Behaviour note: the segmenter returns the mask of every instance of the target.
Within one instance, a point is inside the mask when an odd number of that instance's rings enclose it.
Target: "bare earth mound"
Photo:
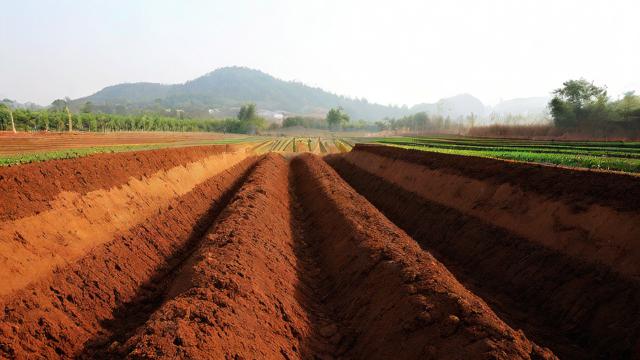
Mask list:
[[[525,170],[531,180],[546,178],[549,193],[532,192],[538,185],[520,185],[525,179],[513,179],[501,183],[510,167],[523,165],[499,161],[438,154],[409,152],[401,149],[358,146],[353,152],[344,156],[331,156],[327,160],[350,184],[427,249],[431,251],[453,271],[459,279],[488,302],[511,325],[524,328],[531,337],[570,358],[590,357],[596,354],[605,357],[627,358],[635,353],[640,332],[640,285],[635,277],[636,265],[638,222],[639,211],[632,210],[634,205],[616,206],[621,201],[616,192],[605,191],[597,196],[585,194],[583,185],[575,185],[575,192],[570,192],[566,185],[576,181],[583,172],[543,167],[532,167]],[[594,183],[607,182],[623,186],[637,179],[627,176],[591,173],[584,178]],[[569,199],[580,197],[589,201],[578,206]],[[482,177],[477,174],[486,162],[491,162]],[[502,167],[499,177],[491,175],[491,169]],[[551,196],[557,192],[552,183],[563,189],[562,196]]]
[[[640,210],[605,183],[619,181],[616,186],[632,185],[631,177],[615,177],[501,162],[409,152],[399,149],[357,145],[352,152],[322,158],[311,154],[285,157],[272,153],[258,157],[229,147],[202,147],[101,155],[0,169],[0,186],[13,203],[0,205],[0,358],[97,358],[166,359],[183,358],[272,359],[553,359],[558,355],[569,358],[634,358],[640,334],[639,237]],[[602,185],[602,193],[595,193],[579,179]],[[549,192],[527,180],[544,182]]]
[[[342,325],[354,333],[353,346],[345,356],[349,358],[370,358],[389,359],[401,354],[405,358],[446,358],[450,359],[493,358],[503,359],[553,357],[550,353],[527,340],[522,333],[515,332],[498,319],[482,301],[462,287],[442,265],[413,241],[338,177],[336,173],[317,157],[303,155],[293,160],[292,165],[299,183],[300,198],[309,210],[309,218],[318,233],[313,236],[318,245],[322,268],[327,273],[332,291],[328,297],[328,302]]]

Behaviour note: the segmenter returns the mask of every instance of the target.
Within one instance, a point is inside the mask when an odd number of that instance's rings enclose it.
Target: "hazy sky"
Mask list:
[[[258,69],[286,80],[297,80],[338,93],[387,104],[411,104],[435,101],[442,97],[468,92],[490,105],[507,98],[546,95],[566,79],[582,77],[607,85],[613,97],[627,90],[640,90],[640,27],[638,23],[640,0],[570,1],[566,0],[504,1],[461,0],[325,1],[280,0],[274,1],[134,1],[3,0],[0,15],[0,96],[46,104],[59,97],[82,97],[115,83],[145,81],[171,83],[183,82],[223,66],[240,65]]]

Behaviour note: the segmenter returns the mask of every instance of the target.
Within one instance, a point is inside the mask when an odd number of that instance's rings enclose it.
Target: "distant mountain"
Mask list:
[[[504,115],[509,114],[532,115],[543,114],[547,109],[547,105],[551,99],[548,97],[532,97],[528,98],[520,98],[503,101],[499,103],[491,109],[493,113]]]
[[[318,88],[310,87],[298,82],[283,81],[260,71],[241,67],[225,67],[183,84],[167,85],[151,83],[133,83],[110,86],[90,96],[74,100],[74,104],[78,107],[88,101],[92,102],[96,107],[106,106],[124,108],[129,111],[147,108],[181,108],[189,112],[204,112],[212,109],[225,114],[229,108],[235,108],[247,102],[254,102],[259,109],[299,114],[315,114],[324,115],[329,108],[342,106],[352,118],[374,120],[386,117],[395,117],[405,115],[408,109],[370,103],[365,100],[354,99],[330,93]]]
[[[455,119],[473,114],[481,118],[486,117],[493,111],[527,113],[537,112],[546,106],[547,98],[516,99],[502,102],[493,108],[487,107],[478,99],[468,94],[464,94],[442,99],[435,103],[424,103],[410,107],[387,106],[368,102],[364,99],[356,99],[334,94],[318,88],[308,86],[298,82],[284,81],[260,71],[242,67],[224,67],[185,83],[170,85],[146,82],[121,84],[107,87],[90,96],[74,100],[71,107],[79,109],[87,102],[91,102],[94,110],[110,113],[129,113],[147,110],[158,112],[169,112],[178,109],[184,110],[188,116],[231,116],[236,113],[241,105],[253,101],[262,112],[276,115],[283,114],[293,114],[323,116],[332,107],[342,106],[353,119],[378,120],[388,117],[400,117],[423,111],[431,115],[439,115]]]
[[[488,110],[483,103],[478,99],[468,94],[462,94],[451,97],[442,99],[435,103],[424,103],[413,106],[410,110],[411,113],[424,112],[431,114],[441,115],[445,117],[449,117],[455,119],[459,117],[464,117],[471,114],[478,116],[484,116]]]
[[[138,103],[142,104],[147,103],[151,103],[158,99],[165,99],[174,85],[167,85],[152,83],[140,82],[138,83],[126,83],[107,87],[90,96],[76,100],[85,102],[90,101],[96,104],[105,104],[110,103],[117,104]]]
[[[9,99],[5,97],[0,97],[0,103],[1,103],[14,109],[22,109],[37,110],[42,108],[43,107],[39,105],[31,102],[22,103]]]

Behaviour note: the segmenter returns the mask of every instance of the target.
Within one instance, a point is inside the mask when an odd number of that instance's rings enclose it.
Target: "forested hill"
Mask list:
[[[236,108],[245,103],[252,102],[260,109],[300,114],[315,114],[322,115],[332,107],[341,106],[355,119],[377,120],[386,117],[395,117],[408,114],[409,108],[394,107],[370,103],[365,100],[353,99],[330,93],[321,89],[308,86],[301,83],[281,80],[260,71],[241,67],[225,67],[183,84],[167,85],[151,83],[133,83],[110,86],[90,96],[74,100],[74,106],[80,107],[89,101],[98,109],[109,112],[133,112],[142,109],[180,108],[194,115],[205,113],[210,109],[218,109],[224,113],[229,109]]]
[[[92,110],[106,113],[131,114],[146,110],[161,114],[170,111],[174,113],[177,109],[184,110],[186,117],[216,117],[235,116],[241,105],[254,102],[259,110],[301,115],[309,115],[323,117],[330,108],[341,106],[352,118],[373,121],[385,118],[397,118],[420,112],[458,119],[472,114],[482,119],[493,111],[497,113],[526,114],[542,113],[549,99],[541,98],[515,99],[506,101],[493,108],[485,106],[480,100],[468,94],[459,95],[442,99],[435,103],[424,103],[409,107],[388,106],[372,103],[362,99],[354,99],[334,94],[318,88],[308,86],[298,82],[284,81],[260,71],[242,67],[224,67],[185,83],[169,85],[154,83],[127,83],[107,87],[90,96],[74,100],[71,109],[79,112],[87,102],[91,103]]]

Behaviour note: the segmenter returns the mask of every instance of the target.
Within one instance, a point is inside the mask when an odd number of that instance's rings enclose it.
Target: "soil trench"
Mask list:
[[[338,355],[345,358],[368,359],[386,359],[400,356],[409,359],[479,359],[552,358],[553,354],[529,341],[523,334],[508,327],[478,298],[462,287],[444,267],[428,253],[420,249],[413,241],[345,183],[335,172],[317,156],[306,154],[292,159],[296,195],[304,207],[307,226],[313,229],[308,239],[316,249],[319,267],[326,278],[319,285],[325,292],[323,299],[326,308],[330,309],[339,328]]]
[[[25,287],[7,294],[0,303],[4,311],[0,319],[0,357],[23,359],[32,358],[101,358],[160,359],[204,358],[237,359],[392,359],[555,359],[555,354],[531,341],[524,333],[509,326],[481,299],[458,282],[446,267],[345,182],[335,171],[317,155],[305,154],[289,159],[272,153],[245,159],[212,177],[196,183],[138,223],[88,250]]]
[[[127,333],[129,324],[139,321],[157,305],[157,296],[162,293],[162,281],[171,271],[190,251],[201,234],[213,220],[256,160],[249,158],[198,185],[192,190],[170,201],[166,209],[160,209],[143,223],[113,236],[112,240],[94,248],[83,256],[63,267],[59,267],[48,277],[34,283],[24,289],[3,298],[0,304],[4,310],[0,319],[0,353],[2,357],[22,359],[35,357],[54,358],[66,358],[73,357],[84,351],[92,354]]]
[[[433,253],[469,288],[486,300],[501,317],[515,328],[523,328],[530,337],[540,344],[551,347],[559,356],[570,358],[630,358],[634,356],[640,335],[640,285],[636,279],[622,275],[603,264],[590,263],[545,247],[478,218],[424,198],[419,194],[407,190],[377,174],[366,171],[358,166],[359,162],[348,161],[343,156],[329,156],[326,161],[352,186],[393,221],[407,232],[427,250]],[[382,167],[379,174],[389,174],[388,169]]]
[[[309,338],[311,331],[310,321],[296,294],[299,290],[294,247],[288,180],[288,163],[281,155],[269,154],[260,162],[216,223],[205,236],[199,249],[180,270],[170,292],[171,299],[164,303],[126,344],[127,358],[298,358],[308,352],[304,339]]]
[[[0,284],[0,296],[5,296],[26,286],[32,282],[49,275],[57,267],[61,267],[80,258],[93,248],[112,240],[117,235],[145,221],[156,213],[167,209],[172,200],[187,193],[208,179],[230,168],[247,157],[245,153],[214,153],[196,161],[183,163],[165,170],[161,166],[178,159],[158,160],[160,164],[150,163],[140,168],[148,170],[158,164],[159,170],[139,179],[132,177],[117,186],[93,190],[82,194],[83,187],[76,192],[61,192],[50,198],[46,204],[47,210],[27,216],[0,222]],[[70,182],[81,181],[92,181],[86,188],[93,188],[103,183],[89,166],[86,174],[70,176]],[[24,195],[32,194],[38,187],[36,183],[19,190],[6,189]],[[118,171],[103,170],[101,177],[118,179]],[[32,176],[32,169],[26,169],[26,175],[15,177],[25,180]],[[29,208],[30,201],[19,201],[28,205],[24,208]],[[66,168],[59,173],[65,174],[70,170]],[[47,181],[61,181],[55,177]],[[203,151],[197,155],[208,154]],[[104,184],[111,185],[107,179]],[[151,159],[147,153],[145,159]],[[161,153],[154,156],[165,156]],[[131,155],[131,159],[139,159]]]
[[[636,244],[640,236],[640,198],[638,178],[626,175],[589,172],[523,164],[514,164],[498,160],[406,150],[384,146],[358,145],[343,158],[351,163],[431,202],[437,203],[503,228],[514,234],[546,247],[591,263],[603,263],[623,275],[640,278],[640,247]]]
[[[334,358],[388,359],[401,354],[403,358],[485,359],[554,358],[553,354],[529,341],[523,334],[508,327],[479,299],[462,287],[446,269],[344,183],[335,172],[318,157],[305,155],[292,159],[291,167],[281,155],[268,154],[258,163],[232,201],[204,237],[199,248],[178,271],[169,290],[167,299],[119,350],[121,355],[133,359],[164,358],[241,358],[329,359]]]
[[[3,202],[0,202],[0,221],[12,220],[33,215],[52,209],[51,201],[62,192],[73,192],[82,195],[95,190],[112,188],[127,183],[132,178],[140,180],[147,178],[159,171],[165,171],[180,165],[196,162],[217,154],[244,151],[241,146],[231,145],[217,145],[213,146],[195,146],[180,148],[130,152],[97,154],[82,158],[54,160],[0,168],[0,189],[3,189]]]

